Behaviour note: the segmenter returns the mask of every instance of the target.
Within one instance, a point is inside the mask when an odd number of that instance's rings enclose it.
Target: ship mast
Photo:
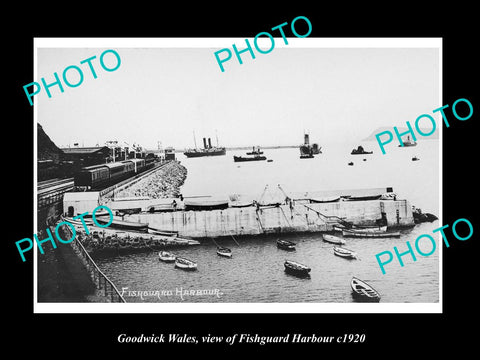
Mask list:
[[[197,147],[195,135],[195,131],[193,131],[193,135],[195,148],[196,150]]]

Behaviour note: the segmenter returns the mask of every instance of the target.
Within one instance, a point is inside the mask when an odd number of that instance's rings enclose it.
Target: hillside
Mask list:
[[[41,125],[37,122],[37,160],[52,160],[57,163],[61,158],[63,154],[62,150],[58,148],[44,131]]]
[[[380,127],[374,130],[370,135],[363,139],[361,140],[364,141],[376,141],[376,139],[375,135],[384,131],[390,131],[394,136],[395,138],[395,134],[393,128],[394,127],[388,127],[384,126],[386,127]],[[414,130],[415,134],[417,138],[417,140],[420,138],[427,140],[435,140],[439,139],[438,133],[439,134],[438,128],[432,135],[424,137],[417,133],[415,128]],[[405,132],[409,129],[406,127],[397,127],[397,128],[400,134],[401,133]],[[422,133],[427,133],[431,131],[431,127],[430,129],[421,129]]]

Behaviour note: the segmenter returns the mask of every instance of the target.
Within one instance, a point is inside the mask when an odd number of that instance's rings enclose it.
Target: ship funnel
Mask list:
[[[210,137],[209,139],[208,137],[208,142],[209,148],[212,148],[211,141]]]
[[[204,148],[207,149],[207,147],[206,138],[203,138],[203,140]]]
[[[309,145],[309,134],[304,134],[304,143],[305,145]]]

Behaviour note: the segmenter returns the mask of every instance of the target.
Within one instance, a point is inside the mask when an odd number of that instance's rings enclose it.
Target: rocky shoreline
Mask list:
[[[187,169],[177,161],[172,161],[160,169],[143,179],[120,191],[116,195],[117,198],[128,197],[138,197],[147,196],[153,199],[172,198],[180,196],[180,187],[183,185],[187,175]]]

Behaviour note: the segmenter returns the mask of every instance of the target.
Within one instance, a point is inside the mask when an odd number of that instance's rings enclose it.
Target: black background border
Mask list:
[[[275,10],[259,11],[258,7],[249,7],[244,3],[195,8],[185,4],[183,10],[172,10],[161,4],[122,4],[109,4],[102,9],[96,4],[65,8],[39,6],[12,12],[12,20],[5,34],[4,70],[7,77],[4,134],[11,152],[2,175],[8,179],[9,190],[4,205],[4,225],[7,235],[1,243],[7,266],[4,272],[3,300],[6,312],[12,314],[7,322],[8,344],[18,351],[22,344],[32,344],[35,352],[47,351],[50,356],[60,355],[64,357],[67,353],[51,351],[67,345],[73,354],[99,355],[103,353],[125,353],[132,350],[140,355],[151,352],[158,355],[168,348],[179,356],[191,350],[196,351],[204,349],[209,353],[243,350],[258,352],[289,349],[304,355],[303,349],[342,353],[384,349],[381,353],[389,356],[401,351],[406,356],[461,345],[464,351],[475,344],[475,335],[469,326],[476,309],[474,268],[478,238],[478,216],[473,210],[478,180],[475,172],[477,151],[475,126],[480,111],[477,86],[478,77],[475,28],[474,9],[463,3],[422,9],[408,3],[373,6],[343,4],[334,9],[319,5],[294,8],[276,3]],[[33,142],[32,111],[23,91],[23,85],[33,82],[33,37],[232,37],[249,38],[300,15],[308,17],[313,26],[312,37],[443,37],[443,104],[451,104],[459,98],[468,98],[474,107],[473,117],[463,122],[452,119],[450,128],[443,127],[443,224],[451,224],[460,217],[472,221],[475,230],[472,238],[464,242],[453,240],[449,249],[443,248],[443,314],[132,314],[33,314],[33,263],[31,257],[23,264],[13,242],[33,235]],[[236,333],[245,333],[274,336],[295,333],[338,336],[352,333],[367,334],[364,344],[340,344],[238,345],[117,344],[117,336],[122,333],[131,335],[182,333],[199,336],[208,334],[226,336]]]

